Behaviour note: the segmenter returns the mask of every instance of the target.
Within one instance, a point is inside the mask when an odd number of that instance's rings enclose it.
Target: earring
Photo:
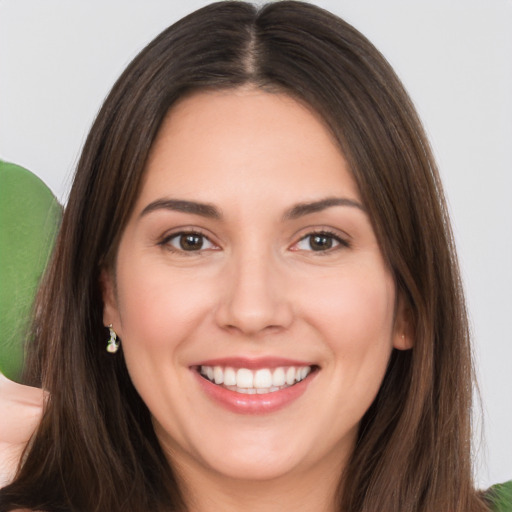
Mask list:
[[[117,340],[117,334],[113,329],[111,323],[108,327],[110,335],[110,338],[107,343],[107,347],[106,348],[107,352],[114,354],[118,351],[119,347],[119,343]]]

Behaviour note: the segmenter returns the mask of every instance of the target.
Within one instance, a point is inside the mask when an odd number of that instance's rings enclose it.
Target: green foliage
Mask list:
[[[37,177],[29,171],[16,165],[0,161],[0,372],[11,379],[19,381],[23,364],[24,345],[31,315],[31,309],[38,285],[52,250],[62,214],[62,208],[48,187]]]

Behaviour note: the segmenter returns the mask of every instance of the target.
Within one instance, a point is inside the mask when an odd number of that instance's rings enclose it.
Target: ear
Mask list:
[[[100,285],[102,293],[103,303],[103,324],[106,326],[113,325],[115,331],[120,335],[120,318],[116,295],[115,288],[115,280],[112,272],[105,269],[102,269],[100,276]]]
[[[393,339],[393,347],[399,350],[407,350],[412,348],[414,344],[414,328],[411,310],[401,295],[399,295],[397,301]]]

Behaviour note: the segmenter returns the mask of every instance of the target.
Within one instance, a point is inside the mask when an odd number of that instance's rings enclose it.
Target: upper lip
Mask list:
[[[235,357],[219,358],[204,360],[192,365],[192,367],[207,366],[215,366],[239,368],[253,369],[285,367],[292,366],[298,367],[311,366],[316,366],[310,361],[302,361],[294,359],[268,356],[266,357],[251,358],[243,357]]]

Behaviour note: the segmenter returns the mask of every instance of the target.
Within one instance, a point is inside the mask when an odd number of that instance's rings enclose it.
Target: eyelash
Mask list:
[[[212,246],[217,247],[207,236],[199,231],[192,230],[188,231],[182,231],[165,236],[158,244],[170,251],[182,255],[191,255],[200,253],[206,250],[211,250],[212,248],[203,249],[204,241],[209,242]],[[308,252],[316,253],[318,255],[324,255],[343,248],[350,248],[350,243],[345,239],[341,237],[335,232],[326,229],[322,229],[317,231],[313,231],[308,233],[299,239],[292,247],[295,247],[302,242],[316,236],[332,240],[338,244],[333,247],[329,247],[325,250],[316,250],[311,248],[311,240],[309,245],[311,249]],[[197,249],[187,250],[182,248],[174,247],[171,243],[172,240],[188,236],[196,237],[201,239],[201,246]],[[291,250],[297,251],[304,250],[296,248]]]

